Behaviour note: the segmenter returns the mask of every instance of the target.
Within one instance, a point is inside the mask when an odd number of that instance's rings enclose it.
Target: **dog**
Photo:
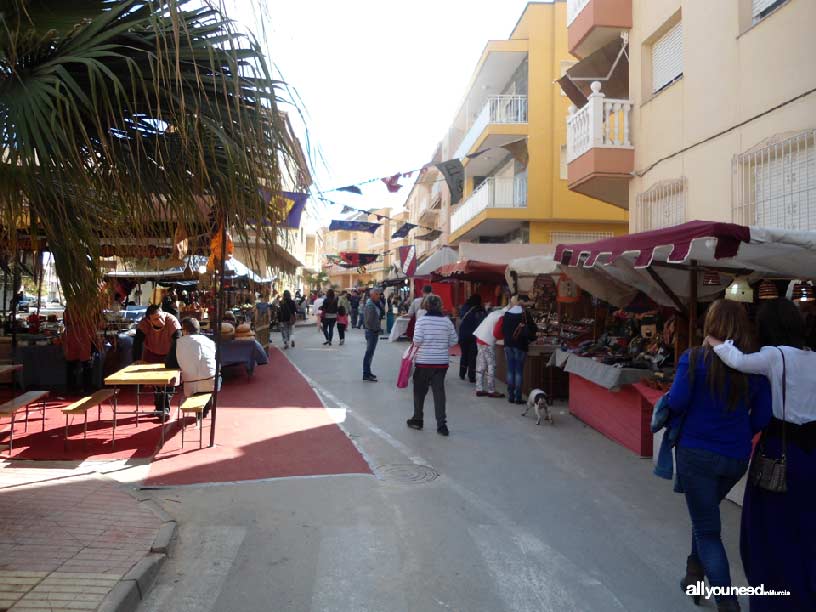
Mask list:
[[[549,409],[553,402],[552,398],[545,392],[540,389],[534,389],[528,394],[527,406],[526,410],[521,414],[525,417],[531,408],[534,408],[537,418],[536,425],[540,425],[542,418],[551,425],[555,423]]]

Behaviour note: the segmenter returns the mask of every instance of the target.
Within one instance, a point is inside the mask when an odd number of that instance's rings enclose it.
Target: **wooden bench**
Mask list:
[[[30,405],[39,402],[41,403],[40,408],[42,412],[42,432],[45,428],[45,415],[46,403],[44,399],[49,395],[49,391],[28,391],[0,405],[0,416],[11,415],[10,438],[8,446],[9,458],[13,449],[13,437],[16,414],[20,409],[25,408],[26,415],[25,420],[25,432],[27,429]]]
[[[101,406],[104,401],[112,399],[116,393],[116,389],[101,389],[90,396],[84,397],[77,401],[65,407],[61,410],[65,417],[64,448],[67,451],[69,418],[70,415],[82,414],[84,417],[83,440],[83,444],[86,444],[87,436],[87,411],[96,405],[98,409],[98,420],[101,420]]]
[[[185,399],[180,405],[179,410],[181,416],[185,416],[188,414],[195,414],[199,430],[199,448],[203,447],[203,414],[206,407],[212,399],[212,393],[203,393],[194,395]],[[185,423],[182,419],[182,449],[184,444]]]

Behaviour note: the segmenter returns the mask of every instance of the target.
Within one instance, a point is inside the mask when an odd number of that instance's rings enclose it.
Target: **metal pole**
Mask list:
[[[37,305],[37,309],[36,313],[38,322],[40,317],[41,311],[41,306],[42,286],[44,273],[43,258],[43,252],[41,251],[39,252],[38,267],[38,284]]]
[[[215,434],[217,414],[217,403],[219,391],[219,385],[221,370],[221,360],[222,356],[221,343],[221,329],[224,311],[224,280],[227,236],[226,221],[226,215],[223,215],[221,229],[221,249],[219,266],[218,271],[216,301],[216,327],[215,331],[216,353],[216,377],[211,409],[212,413],[211,418],[210,447],[215,446]]]

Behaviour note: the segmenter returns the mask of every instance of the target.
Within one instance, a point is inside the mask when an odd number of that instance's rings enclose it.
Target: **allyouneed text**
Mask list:
[[[750,586],[746,587],[732,586],[727,587],[713,586],[706,586],[704,581],[699,581],[686,587],[686,594],[690,596],[701,596],[708,599],[714,596],[718,597],[729,596],[789,596],[790,592],[786,590],[766,590],[764,584],[759,585],[754,587]]]

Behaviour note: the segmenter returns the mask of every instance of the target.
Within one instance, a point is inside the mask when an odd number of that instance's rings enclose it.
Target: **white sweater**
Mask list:
[[[416,364],[433,365],[449,365],[450,359],[450,348],[458,343],[458,338],[454,325],[447,316],[439,316],[427,315],[418,319],[415,326],[413,342],[418,348],[416,359]]]
[[[785,356],[785,380],[786,386],[785,421],[796,424],[804,424],[816,420],[816,375],[816,353],[808,350],[802,350],[792,347],[785,346],[781,348]],[[772,392],[773,414],[777,419],[782,419],[782,400],[783,366],[782,355],[777,347],[763,346],[758,353],[744,354],[728,339],[725,343],[714,348],[715,352],[726,365],[744,373],[765,375],[769,380]]]

